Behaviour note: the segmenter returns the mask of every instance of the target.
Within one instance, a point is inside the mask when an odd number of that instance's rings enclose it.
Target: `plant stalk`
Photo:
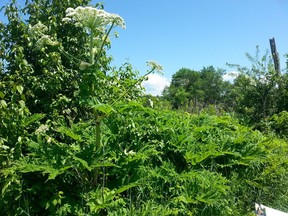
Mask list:
[[[97,116],[96,119],[96,135],[95,133],[96,137],[96,150],[100,149],[101,145],[101,130],[100,132],[101,121]]]

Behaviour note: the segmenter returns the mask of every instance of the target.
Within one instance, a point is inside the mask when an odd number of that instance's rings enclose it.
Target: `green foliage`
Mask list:
[[[280,111],[279,109],[280,107],[278,102],[280,98],[278,97],[280,92],[284,89],[281,88],[281,75],[276,72],[273,66],[272,62],[272,58],[268,56],[268,51],[260,58],[260,51],[257,46],[255,56],[251,56],[248,52],[246,55],[248,59],[252,64],[251,68],[242,67],[238,65],[229,65],[235,68],[240,74],[235,78],[233,88],[230,95],[233,99],[233,109],[237,114],[239,118],[241,118],[244,123],[251,125],[259,123],[262,120]]]
[[[111,113],[104,121],[102,125],[103,136],[102,138],[103,150],[94,150],[94,132],[93,121],[73,124],[69,127],[48,123],[39,126],[25,143],[27,147],[25,154],[8,166],[4,167],[1,172],[2,182],[2,189],[3,211],[15,210],[10,214],[21,215],[24,211],[34,215],[44,211],[48,214],[96,215],[125,215],[129,214],[146,215],[159,213],[161,215],[244,215],[251,210],[250,206],[255,200],[272,203],[279,208],[286,208],[276,201],[280,195],[282,200],[287,199],[287,193],[281,189],[287,184],[285,177],[287,162],[284,156],[287,152],[280,153],[279,144],[284,150],[287,143],[276,139],[268,140],[261,134],[241,125],[235,120],[228,116],[219,117],[206,115],[195,116],[185,113],[177,113],[170,111],[163,112],[144,107],[134,102],[117,104],[114,109],[118,112]],[[100,177],[96,183],[93,170],[98,167]],[[272,193],[269,187],[275,188]],[[16,196],[17,204],[13,201]]]
[[[224,99],[227,93],[229,87],[229,83],[224,81],[222,77],[224,71],[220,70],[216,70],[212,66],[204,68],[199,72],[184,68],[181,69],[172,76],[171,85],[163,90],[163,97],[171,102],[173,108],[179,109],[180,108],[193,113],[197,113],[211,105],[219,107],[219,108],[224,105]]]
[[[0,33],[3,39],[0,44],[1,71],[0,76],[0,215],[7,215],[204,215],[249,215],[252,211],[254,202],[270,203],[276,208],[287,210],[288,193],[282,188],[287,188],[287,145],[285,127],[286,113],[272,117],[270,129],[276,132],[283,140],[271,134],[265,136],[261,133],[243,125],[229,115],[215,116],[213,106],[218,106],[226,93],[238,93],[231,90],[229,85],[221,80],[222,71],[210,67],[198,72],[182,69],[173,78],[172,85],[166,91],[168,100],[174,97],[173,105],[188,108],[191,104],[197,107],[197,112],[205,107],[205,112],[199,115],[194,115],[184,112],[160,109],[168,105],[160,102],[153,108],[158,101],[148,97],[144,99],[140,83],[144,80],[128,63],[117,69],[109,67],[110,58],[105,55],[110,43],[104,39],[100,45],[100,52],[95,55],[91,51],[93,39],[87,30],[69,23],[62,22],[67,7],[75,7],[89,3],[81,0],[57,1],[39,0],[41,1],[27,1],[23,9],[19,9],[14,1],[6,7],[7,23],[0,26]],[[30,31],[39,21],[48,28],[43,27],[51,41],[40,48],[39,39]],[[249,86],[250,82],[243,76],[237,81],[240,87]],[[99,35],[108,37],[111,29],[109,27]],[[153,64],[150,73],[159,67]],[[24,13],[26,20],[20,18]]]
[[[171,85],[163,90],[163,98],[170,102],[173,109],[179,109],[194,113],[205,112],[217,114],[228,112],[233,113],[246,125],[253,125],[257,128],[260,128],[261,121],[287,109],[287,73],[281,74],[275,71],[271,57],[268,55],[268,51],[261,57],[260,49],[256,46],[256,52],[254,56],[246,53],[246,57],[251,63],[251,67],[242,67],[239,65],[227,64],[235,70],[233,83],[223,81],[223,77],[224,71],[216,70],[211,66],[200,71],[194,71],[189,69],[183,68],[176,72],[172,77]]]
[[[269,164],[267,161],[267,152],[263,149],[264,143],[266,144],[265,137],[258,132],[254,132],[250,129],[242,126],[230,117],[215,117],[206,115],[202,116],[191,116],[187,114],[178,114],[171,112],[164,113],[160,111],[156,114],[146,109],[142,111],[143,118],[139,117],[139,112],[131,118],[126,118],[122,120],[126,122],[121,129],[113,128],[113,134],[121,134],[122,138],[115,139],[115,147],[120,146],[127,152],[131,151],[137,155],[139,147],[144,144],[150,149],[151,165],[146,164],[142,157],[142,163],[137,163],[137,166],[144,166],[143,169],[131,171],[131,177],[135,178],[135,173],[146,171],[144,176],[150,177],[146,181],[145,197],[141,200],[157,200],[161,203],[164,200],[176,208],[178,213],[181,212],[186,216],[188,213],[201,211],[207,209],[206,215],[216,215],[225,212],[229,215],[236,210],[240,215],[249,212],[252,203],[261,196],[259,194],[267,185],[264,186],[258,183],[267,178],[268,176],[259,179],[257,173],[265,173],[265,166]],[[197,193],[193,195],[191,194],[193,190],[189,188],[190,196],[188,201],[183,198],[185,191],[191,182],[195,182],[194,186],[200,188]],[[211,188],[207,189],[207,195],[204,182],[197,182],[193,177],[201,179],[210,179],[209,186],[213,183],[214,178],[208,177],[210,175],[215,176],[215,184],[219,187],[213,186],[213,190]],[[266,202],[271,202],[274,197],[278,197],[276,193],[270,195]],[[187,186],[183,186],[187,175],[192,178],[187,180]],[[194,200],[197,196],[206,198]],[[125,109],[125,114],[128,115],[129,111]],[[113,118],[116,122],[120,118]],[[131,157],[138,158],[131,153]],[[213,191],[213,196],[208,192]],[[274,142],[268,145],[273,146]],[[211,206],[207,207],[206,202]],[[119,178],[124,180],[124,176]],[[221,179],[216,179],[217,175]],[[199,177],[205,174],[205,177]],[[199,194],[200,191],[205,194]],[[139,118],[139,122],[135,121]],[[266,201],[262,198],[262,202]]]

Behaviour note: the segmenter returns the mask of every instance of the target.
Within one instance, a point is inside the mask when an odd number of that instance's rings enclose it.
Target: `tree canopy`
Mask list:
[[[185,68],[183,68],[176,72],[172,77],[171,85],[163,91],[163,97],[171,102],[173,108],[186,108],[186,110],[193,112],[198,112],[207,107],[211,105],[214,106],[220,106],[225,104],[223,102],[229,88],[230,84],[229,82],[223,80],[223,70],[217,70],[212,66],[204,68],[200,71],[195,71]]]

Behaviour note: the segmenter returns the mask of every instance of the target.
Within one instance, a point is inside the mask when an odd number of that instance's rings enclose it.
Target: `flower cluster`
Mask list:
[[[92,64],[82,61],[81,61],[79,67],[80,70],[84,70],[93,65],[90,65]]]
[[[59,45],[59,42],[53,40],[50,36],[46,34],[48,31],[48,27],[44,25],[44,24],[39,21],[38,23],[33,26],[30,25],[29,28],[29,35],[37,40],[36,45],[36,47],[40,49],[46,45],[55,46]]]
[[[127,156],[132,156],[136,155],[136,152],[132,151],[134,150],[127,151],[125,148],[124,150],[124,154]]]
[[[31,36],[38,37],[42,36],[42,35],[48,31],[48,27],[43,24],[39,21],[38,23],[33,26],[30,25],[29,28],[29,33]]]
[[[42,48],[43,47],[46,45],[55,46],[59,45],[59,42],[52,40],[50,36],[48,35],[43,35],[36,43],[36,47]]]
[[[156,70],[157,72],[161,72],[163,69],[163,67],[155,61],[149,60],[151,61],[147,61],[147,66],[151,67],[153,69],[151,70]]]
[[[123,18],[116,14],[112,14],[105,11],[104,10],[91,7],[84,7],[80,6],[74,9],[69,7],[66,11],[66,17],[61,21],[74,21],[76,26],[88,28],[90,32],[91,31],[95,31],[95,30],[103,32],[103,31],[107,25],[115,25],[119,26],[124,29],[125,29],[125,24]]]
[[[38,134],[36,135],[41,134],[45,134],[49,129],[48,125],[42,125],[44,124],[40,125],[39,127],[35,132],[35,134]]]

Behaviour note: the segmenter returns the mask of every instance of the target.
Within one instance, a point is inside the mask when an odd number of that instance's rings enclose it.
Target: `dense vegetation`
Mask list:
[[[286,75],[276,74],[271,64],[264,67],[265,58],[255,61],[251,69],[237,68],[240,73],[232,84],[222,80],[223,71],[208,67],[199,72],[188,69],[180,69],[173,77],[171,86],[166,88],[161,99],[145,96],[140,85],[144,79],[128,63],[119,68],[110,68],[111,57],[106,56],[106,51],[110,46],[109,37],[113,32],[115,26],[125,27],[121,17],[101,11],[102,5],[95,5],[99,9],[79,7],[88,4],[89,0],[47,0],[27,1],[22,9],[14,0],[4,9],[8,19],[7,23],[0,23],[0,130],[0,184],[1,190],[0,215],[193,215],[253,215],[253,202],[259,202],[288,212],[288,185],[287,98]],[[161,69],[155,62],[149,62],[148,74]]]
[[[288,107],[287,86],[288,80],[287,73],[280,74],[275,71],[272,60],[267,51],[261,58],[259,49],[257,46],[255,56],[251,56],[250,54],[246,54],[252,65],[251,68],[245,68],[238,65],[229,65],[238,71],[234,76],[233,83],[223,80],[224,70],[217,70],[211,66],[206,68],[205,67],[200,71],[195,71],[185,68],[181,69],[173,75],[171,85],[164,90],[163,95],[165,99],[169,101],[174,109],[179,109],[194,113],[198,113],[206,109],[213,109],[217,113],[228,112],[235,115],[240,119],[242,123],[252,126],[256,126],[270,117],[283,111],[287,111]]]

